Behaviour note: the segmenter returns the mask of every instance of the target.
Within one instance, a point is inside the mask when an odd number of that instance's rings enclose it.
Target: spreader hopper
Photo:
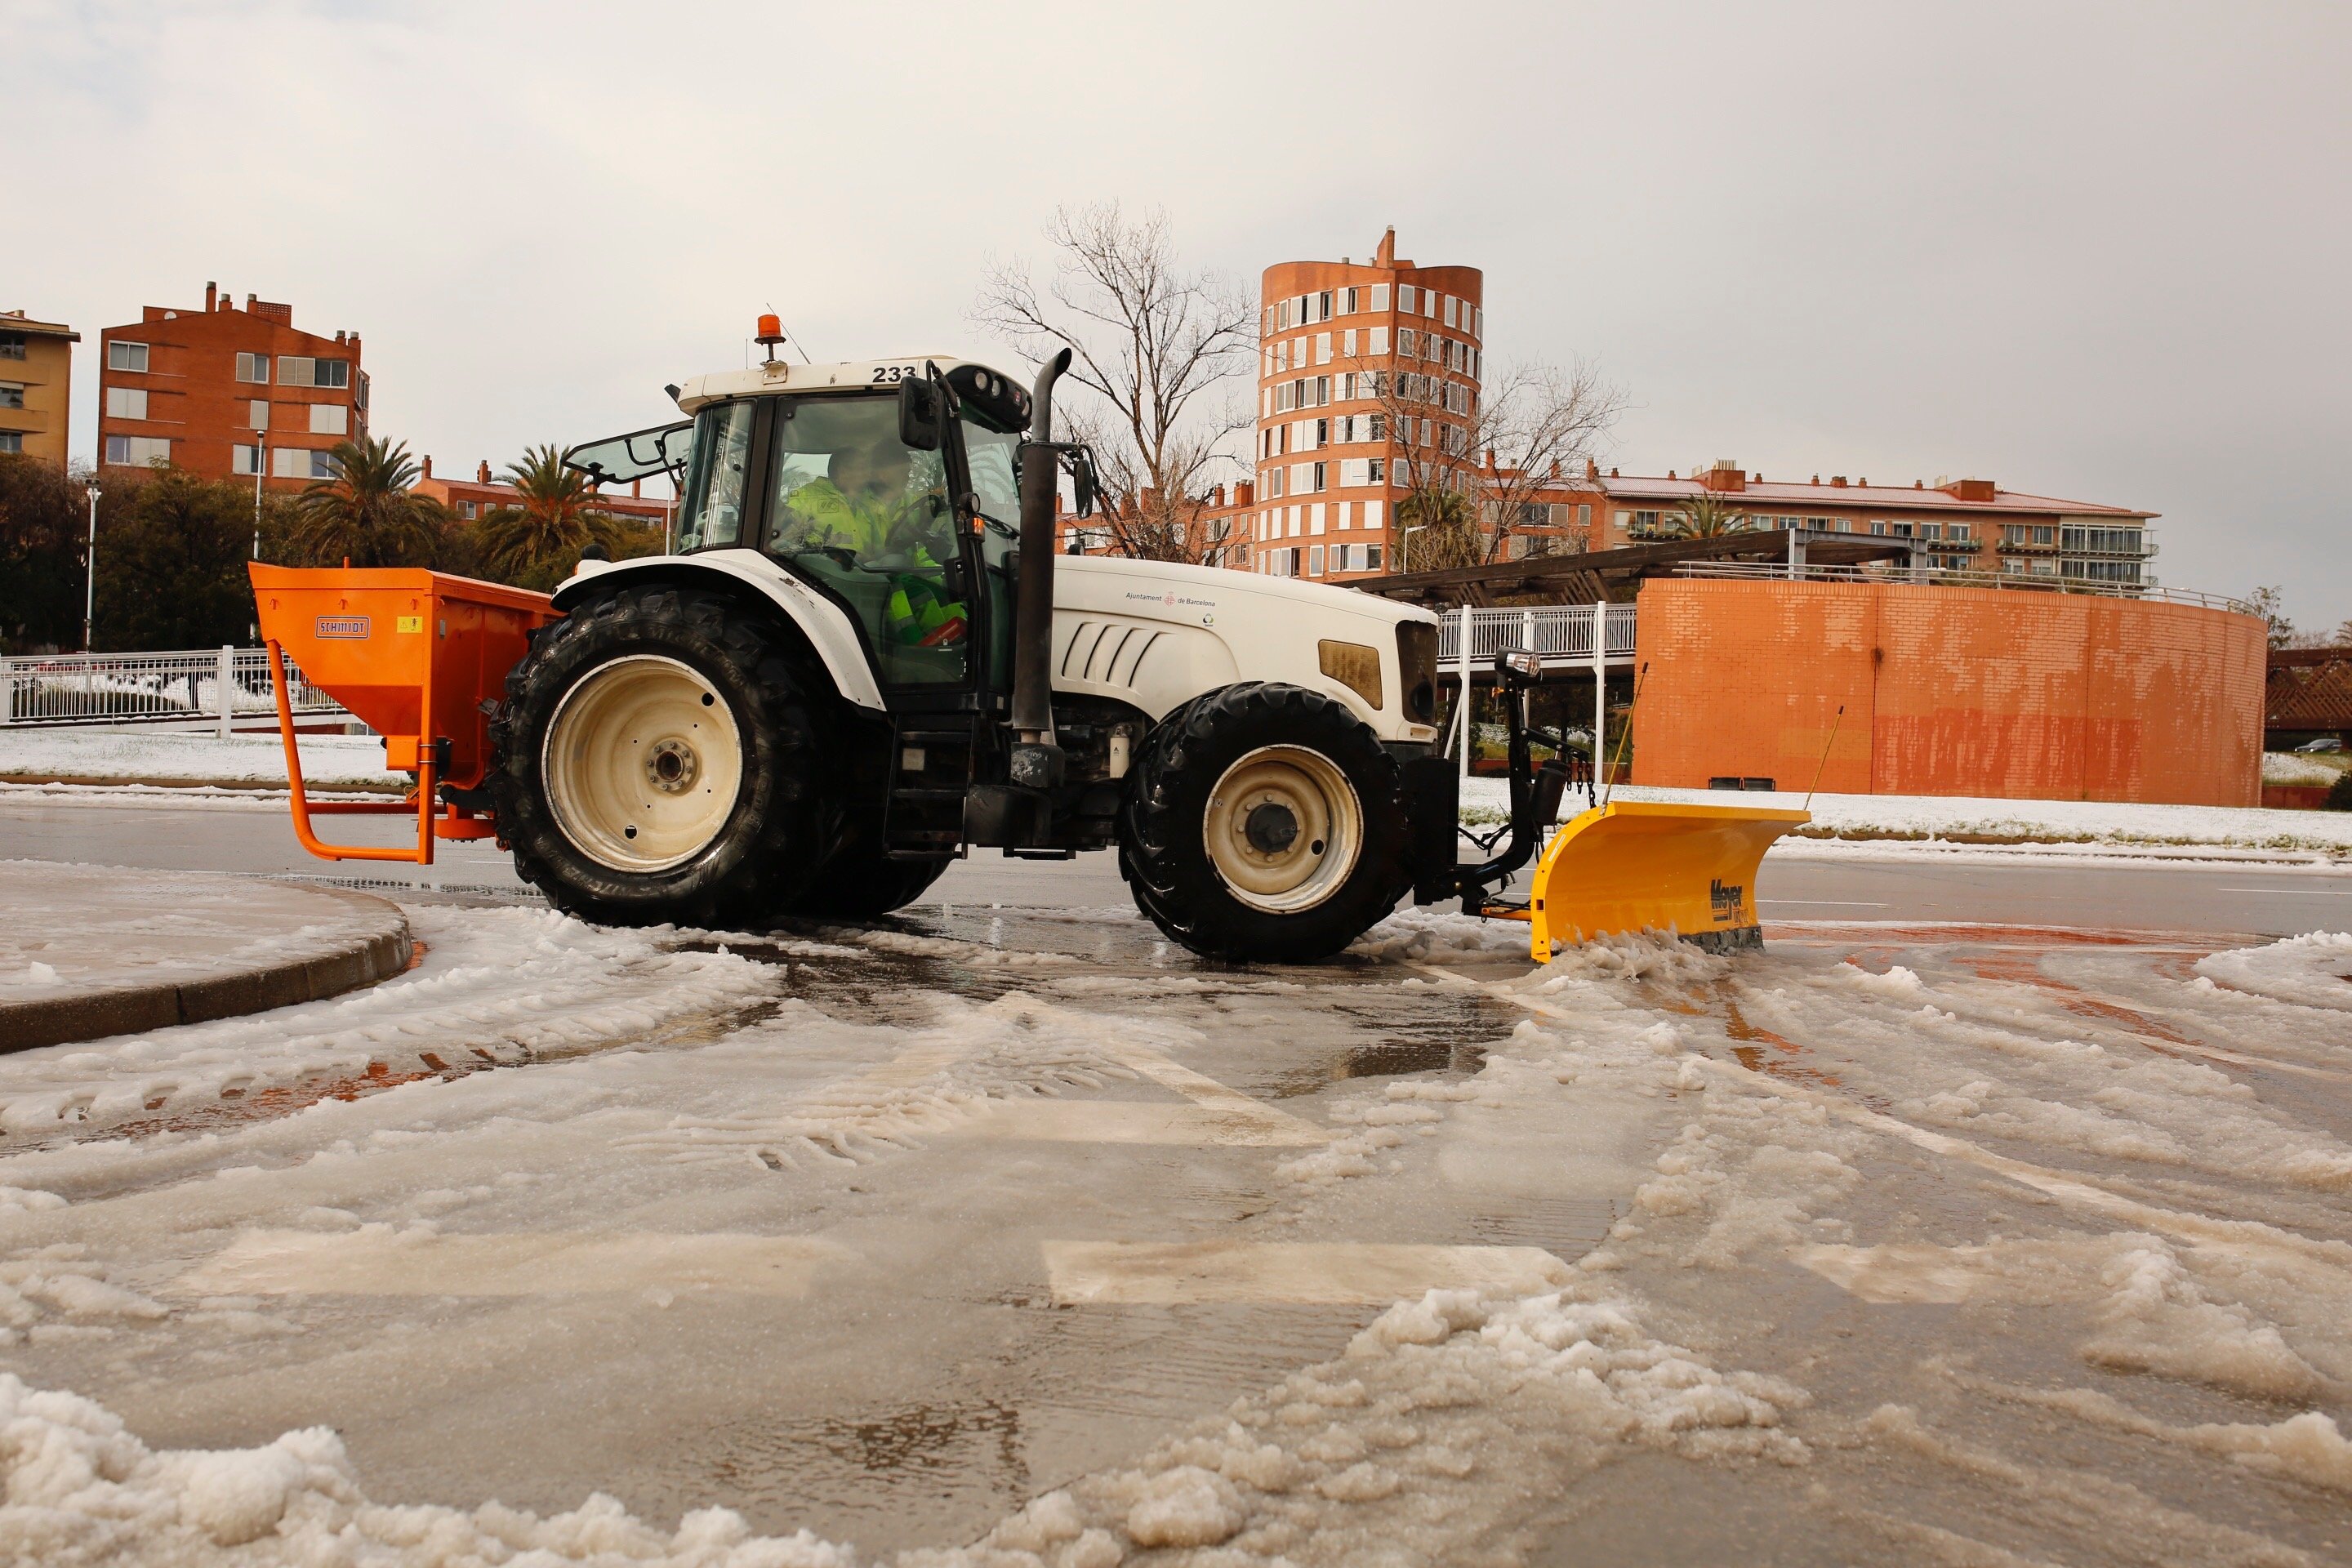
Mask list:
[[[1760,945],[1760,929],[1754,893],[1761,856],[1777,837],[1811,819],[1809,811],[1639,801],[1611,802],[1583,812],[1561,827],[1539,858],[1530,893],[1531,948],[1535,960],[1549,963],[1555,945],[1620,932],[1668,931],[1711,950]]]

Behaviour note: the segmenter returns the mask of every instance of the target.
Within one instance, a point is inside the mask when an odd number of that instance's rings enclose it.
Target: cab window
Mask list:
[[[898,439],[896,397],[826,396],[778,400],[768,547],[770,553],[848,605],[865,631],[887,685],[958,683],[969,670],[970,608],[949,592],[945,566],[959,555],[942,452],[912,450]]]

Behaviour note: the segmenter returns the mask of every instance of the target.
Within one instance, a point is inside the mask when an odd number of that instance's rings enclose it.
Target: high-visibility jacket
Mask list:
[[[796,489],[786,499],[785,505],[807,522],[806,547],[845,549],[861,557],[875,558],[889,552],[892,537],[910,532],[923,498],[912,498],[893,508],[862,507],[849,500],[830,479],[818,479]],[[887,632],[903,645],[941,647],[961,641],[968,626],[967,606],[942,599],[937,581],[915,573],[893,574],[892,591],[886,604]],[[937,566],[925,538],[917,537],[908,552],[917,568]]]

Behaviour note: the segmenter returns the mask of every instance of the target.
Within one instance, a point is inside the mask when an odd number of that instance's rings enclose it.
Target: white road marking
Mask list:
[[[2311,897],[2352,897],[2352,890],[2314,889],[2284,885],[2264,888],[2221,888],[2216,890],[2226,892],[2268,895],[2284,893]]]
[[[806,1295],[816,1270],[851,1255],[838,1245],[803,1237],[601,1232],[435,1235],[373,1226],[349,1232],[252,1231],[175,1280],[173,1289],[183,1295],[341,1295],[496,1297],[628,1292],[654,1289],[797,1298]]]
[[[1327,1132],[1297,1117],[1252,1101],[1248,1110],[1229,1107],[1120,1100],[1033,1099],[990,1100],[984,1112],[959,1131],[972,1136],[1039,1142],[1296,1147],[1326,1143]]]
[[[1261,1244],[1213,1240],[1167,1244],[1047,1240],[1042,1245],[1055,1304],[1175,1304],[1217,1302],[1379,1305],[1416,1298],[1430,1289],[1476,1289],[1490,1294],[1527,1295],[1559,1287],[1571,1278],[1568,1267],[1551,1253],[1537,1247],[1388,1244]]]
[[[1156,1143],[1182,1145],[1300,1147],[1327,1143],[1330,1134],[1316,1124],[1269,1105],[1177,1062],[1159,1051],[1121,1040],[1100,1042],[1105,1056],[1185,1097],[1189,1104],[1088,1099],[1009,1099],[990,1100],[983,1114],[965,1130],[973,1135],[1061,1142]]]

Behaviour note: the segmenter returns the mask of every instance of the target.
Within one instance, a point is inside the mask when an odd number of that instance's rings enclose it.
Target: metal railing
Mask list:
[[[1470,633],[1470,653],[1474,663],[1483,665],[1505,648],[1525,648],[1539,653],[1548,662],[1589,664],[1593,657],[1594,606],[1583,605],[1456,609],[1443,613],[1440,638],[1440,663],[1448,672],[1457,668],[1462,655],[1461,637],[1466,614]],[[1604,658],[1622,662],[1634,658],[1636,640],[1636,606],[1629,604],[1606,606]]]
[[[0,726],[13,727],[210,721],[226,733],[237,719],[274,715],[275,704],[267,649],[226,647],[213,650],[0,658]],[[289,703],[295,714],[315,717],[349,716],[341,704],[310,683],[289,659]]]
[[[1675,567],[1675,575],[1688,578],[1920,584],[2013,590],[2137,599],[2251,613],[2243,601],[2225,595],[2146,584],[2114,582],[2048,574],[2018,574],[1912,567],[1893,563],[1855,565],[1789,565],[1775,563],[1685,562]]]

